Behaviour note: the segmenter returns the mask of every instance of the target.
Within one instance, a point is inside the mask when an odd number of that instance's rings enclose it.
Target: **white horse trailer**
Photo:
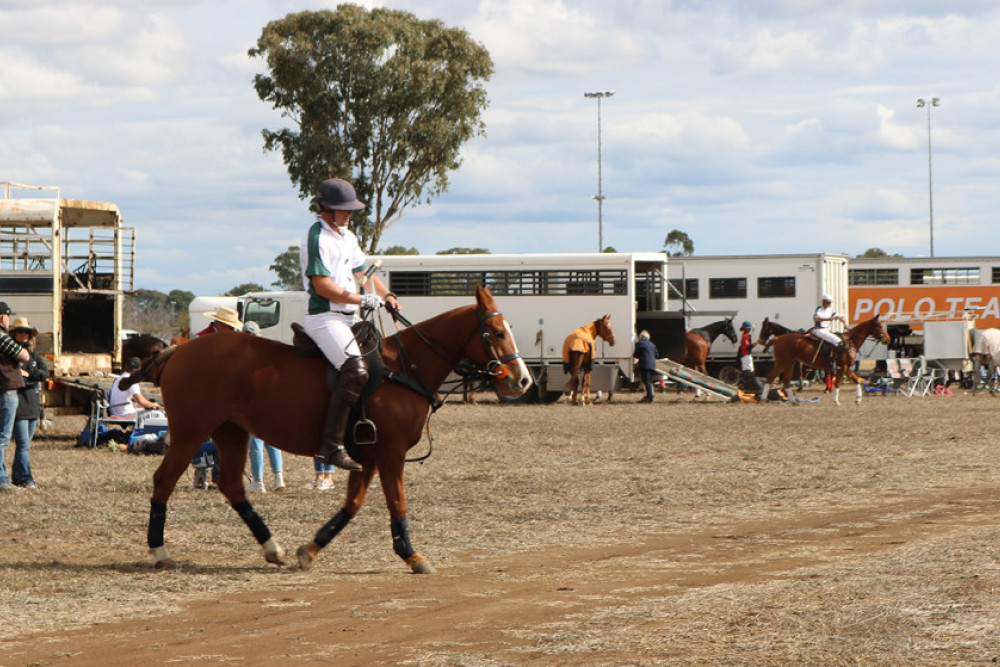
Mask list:
[[[476,284],[487,285],[512,327],[518,347],[540,388],[526,399],[556,400],[568,379],[562,368],[563,342],[572,331],[609,313],[616,336],[615,346],[597,338],[592,383],[593,391],[614,392],[622,378],[632,381],[633,343],[637,329],[656,327],[662,352],[667,346],[668,320],[663,312],[667,256],[662,253],[582,253],[572,254],[401,255],[383,256],[377,274],[399,298],[405,316],[414,323],[471,302]],[[683,322],[674,316],[674,327],[683,327]]]
[[[823,295],[830,296],[836,311],[848,318],[848,259],[845,254],[814,254],[674,257],[670,258],[668,273],[670,288],[666,310],[682,312],[689,329],[703,326],[718,318],[720,312],[736,313],[734,325],[738,330],[743,321],[750,321],[754,328],[754,340],[765,317],[792,330],[812,327],[812,316]],[[707,366],[711,375],[723,377],[722,371],[737,367],[738,345],[721,336],[710,348]],[[770,353],[761,354],[758,348],[753,355],[760,355],[760,373],[773,362]],[[836,323],[834,332],[844,328]]]

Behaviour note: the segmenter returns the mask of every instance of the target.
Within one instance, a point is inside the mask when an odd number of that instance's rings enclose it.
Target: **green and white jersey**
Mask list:
[[[309,229],[300,247],[300,259],[304,289],[309,295],[307,313],[311,315],[332,311],[350,314],[356,312],[358,307],[354,304],[334,303],[316,293],[311,280],[311,276],[327,276],[333,279],[336,284],[346,291],[353,293],[358,291],[354,274],[365,270],[367,259],[359,244],[356,236],[346,227],[337,231],[320,218]]]

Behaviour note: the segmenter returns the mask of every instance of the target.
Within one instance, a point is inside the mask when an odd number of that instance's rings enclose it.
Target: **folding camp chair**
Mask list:
[[[107,426],[113,425],[123,429],[135,427],[136,417],[116,417],[109,414],[110,405],[103,390],[98,390],[92,400],[90,420],[88,425],[89,433],[89,448],[96,448],[102,425]]]

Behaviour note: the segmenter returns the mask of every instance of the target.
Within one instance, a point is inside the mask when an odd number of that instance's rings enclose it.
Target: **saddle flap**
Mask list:
[[[290,325],[293,331],[293,335],[292,346],[299,352],[308,356],[323,356],[322,352],[315,342],[305,331],[303,326],[297,322],[292,322]]]

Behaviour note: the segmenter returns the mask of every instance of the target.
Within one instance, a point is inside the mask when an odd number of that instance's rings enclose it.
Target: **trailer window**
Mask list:
[[[911,269],[911,285],[979,285],[980,268],[974,268],[945,268]]]
[[[796,293],[795,277],[758,277],[757,294],[758,298],[768,298],[795,297]]]
[[[486,285],[497,296],[598,295],[602,294],[621,295],[627,294],[627,273],[623,270],[558,270],[546,271],[391,271],[388,278],[390,290],[401,296],[453,296],[474,295],[476,285]]]
[[[747,278],[709,278],[709,299],[734,298],[747,298]]]
[[[849,269],[848,281],[850,286],[894,285],[899,285],[899,270],[895,268],[879,268],[875,269]]]
[[[996,284],[1000,283],[1000,267],[992,267],[992,284]]]
[[[699,282],[697,278],[690,278],[686,279],[669,279],[670,289],[670,298],[685,298],[690,300],[699,298]]]

